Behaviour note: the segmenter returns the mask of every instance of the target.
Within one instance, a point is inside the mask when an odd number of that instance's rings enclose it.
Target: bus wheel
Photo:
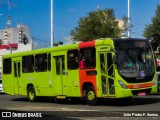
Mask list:
[[[97,101],[96,95],[93,87],[91,86],[90,85],[87,89],[86,94],[86,100],[88,105],[96,105]]]
[[[30,86],[27,91],[28,98],[30,102],[35,102],[36,101],[36,97],[35,90],[33,86]]]

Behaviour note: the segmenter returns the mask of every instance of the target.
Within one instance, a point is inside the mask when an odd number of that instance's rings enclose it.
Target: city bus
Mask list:
[[[2,76],[3,80],[3,91],[8,94],[13,95],[23,95],[28,97],[29,101],[33,102],[36,101],[38,96],[50,96],[57,99],[62,99],[76,97],[83,98],[90,105],[95,105],[98,98],[130,98],[133,96],[141,96],[157,92],[156,69],[155,65],[155,61],[152,49],[150,44],[148,40],[144,39],[128,38],[119,38],[115,39],[107,38],[85,42],[81,42],[73,44],[67,45],[56,46],[51,48],[43,48],[35,50],[5,55],[2,56],[3,66],[3,72]]]

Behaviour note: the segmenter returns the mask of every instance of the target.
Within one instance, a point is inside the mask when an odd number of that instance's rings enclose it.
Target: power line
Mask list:
[[[48,47],[50,45],[49,41],[40,39],[38,38],[32,37],[32,40],[35,48],[35,45],[37,49],[37,46],[41,46],[45,47],[46,45]],[[37,41],[37,42],[36,43],[36,41]],[[42,43],[39,43],[40,42]],[[44,45],[44,43],[45,43],[45,44]],[[39,48],[40,47],[38,47],[38,48]]]
[[[36,41],[34,40],[44,42],[46,43],[48,41],[44,40],[38,38],[32,37],[33,41]]]

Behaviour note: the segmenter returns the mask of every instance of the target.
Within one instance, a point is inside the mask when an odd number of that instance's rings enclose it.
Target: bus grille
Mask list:
[[[138,93],[143,92],[147,93],[146,94],[150,93],[151,89],[152,88],[147,88],[149,89],[137,90],[133,90],[131,91],[133,95],[138,95]]]
[[[133,78],[129,78],[122,76],[123,79],[128,83],[140,83],[149,82],[153,80],[154,74],[150,76],[146,76],[146,77],[141,79]]]

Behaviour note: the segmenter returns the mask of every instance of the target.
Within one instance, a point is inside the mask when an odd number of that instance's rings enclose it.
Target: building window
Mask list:
[[[11,74],[11,70],[12,66],[11,68],[12,65],[11,64],[12,62],[10,58],[6,59],[4,59],[3,62],[3,74]]]
[[[82,69],[89,68],[87,69],[91,68],[95,68],[96,66],[96,52],[95,48],[83,48],[85,49],[80,49],[80,63],[79,64],[81,65],[79,65],[81,69]]]
[[[35,67],[37,72],[40,72],[47,71],[47,54],[46,53],[44,54],[39,54],[35,55]]]
[[[32,55],[28,55],[30,56],[23,56],[22,59],[22,69],[23,73],[27,73],[34,72],[35,68],[34,70],[35,66],[34,68],[34,56]]]
[[[78,69],[79,64],[77,63],[79,62],[78,57],[78,50],[69,50],[67,53],[67,59],[68,65],[68,69]]]

